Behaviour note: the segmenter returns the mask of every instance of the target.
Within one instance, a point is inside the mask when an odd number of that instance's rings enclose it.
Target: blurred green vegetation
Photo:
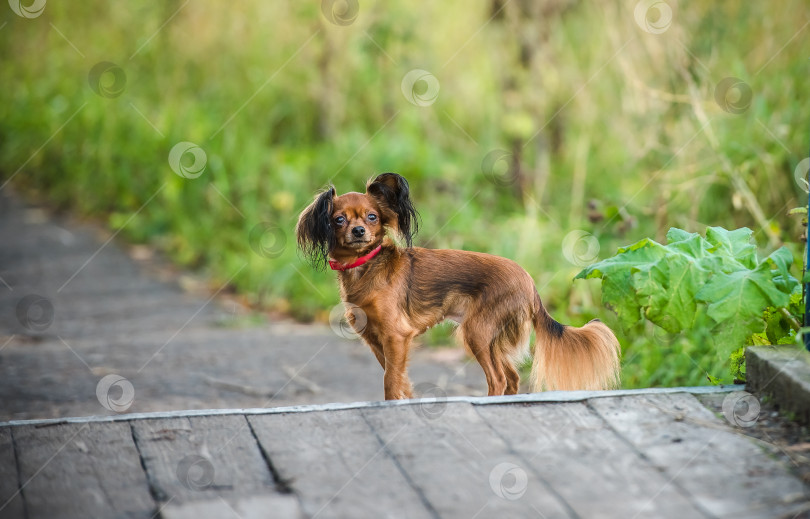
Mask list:
[[[487,251],[517,260],[535,279],[542,298],[558,321],[579,325],[595,316],[616,323],[599,303],[598,282],[571,282],[581,267],[645,236],[661,240],[671,225],[693,231],[712,225],[753,228],[763,255],[786,242],[798,257],[802,227],[785,213],[806,200],[792,173],[806,152],[810,105],[805,98],[810,41],[805,24],[810,12],[807,2],[668,2],[672,12],[654,9],[637,20],[637,2],[481,1],[360,3],[356,18],[347,25],[330,24],[319,2],[195,2],[49,2],[40,16],[26,19],[0,8],[3,101],[0,110],[0,178],[32,196],[104,221],[132,241],[153,243],[181,264],[207,272],[218,286],[228,281],[254,304],[305,320],[324,319],[339,300],[333,272],[315,272],[296,254],[293,229],[298,213],[329,180],[340,193],[362,189],[368,176],[389,170],[407,176],[424,223],[417,245]],[[699,337],[671,336],[641,326],[620,336],[624,351],[623,384],[627,387],[707,384],[707,372],[726,369]],[[187,180],[173,173],[168,154],[177,142],[193,142],[203,149],[208,161],[201,177]],[[434,103],[418,107],[403,96],[402,78],[414,68],[431,72],[440,87]],[[119,66],[127,78],[122,86],[112,72],[90,74],[104,60]],[[413,95],[432,97],[430,81],[416,81]],[[447,342],[447,326],[427,336],[427,343]],[[666,30],[657,34],[641,30],[647,21]]]

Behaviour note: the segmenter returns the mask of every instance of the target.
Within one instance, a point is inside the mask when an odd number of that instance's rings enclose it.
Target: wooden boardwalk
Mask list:
[[[188,273],[178,272],[158,257],[134,260],[135,250],[93,225],[50,216],[45,211],[28,206],[5,189],[0,195],[0,420],[97,415],[111,412],[96,399],[98,383],[108,374],[126,378],[135,390],[126,412],[149,412],[196,409],[262,407],[374,400],[383,396],[383,371],[368,347],[339,327],[305,325],[268,319],[262,314],[255,314],[231,298],[223,297],[225,284],[188,292],[179,285],[199,286]],[[486,395],[486,378],[476,361],[468,362],[462,350],[425,348],[412,352],[410,375],[416,385],[440,386],[448,395]],[[334,304],[341,302],[335,285]],[[39,305],[24,304],[31,296]],[[449,362],[446,354],[459,353]]]
[[[143,518],[364,517],[434,517],[463,518],[508,517],[727,518],[803,517],[810,504],[805,486],[750,438],[703,406],[698,398],[723,398],[714,388],[589,393],[550,393],[493,398],[456,398],[388,403],[339,404],[268,409],[194,411],[0,423],[0,518],[111,517]]]

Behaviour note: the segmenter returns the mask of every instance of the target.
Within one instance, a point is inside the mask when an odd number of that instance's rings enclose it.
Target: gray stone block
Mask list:
[[[784,410],[795,414],[796,419],[805,423],[810,423],[810,352],[791,346],[760,346],[746,348],[747,380],[747,389],[752,392],[768,396]]]

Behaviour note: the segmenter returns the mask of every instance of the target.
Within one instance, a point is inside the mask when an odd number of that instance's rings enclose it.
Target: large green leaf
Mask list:
[[[675,252],[681,252],[693,258],[701,258],[706,257],[709,253],[707,249],[711,245],[702,237],[696,233],[686,233],[679,229],[671,228],[667,234],[667,248],[670,253]]]
[[[775,272],[773,279],[775,285],[782,291],[789,294],[793,292],[799,285],[798,281],[791,275],[789,270],[793,260],[792,253],[785,247],[780,247],[764,260]]]
[[[730,231],[720,227],[708,227],[706,233],[706,240],[713,245],[718,253],[727,255],[748,268],[752,269],[757,267],[756,247],[751,241],[753,230],[744,227]]]
[[[635,277],[638,295],[648,297],[645,313],[647,319],[671,333],[677,333],[692,328],[697,310],[697,301],[694,295],[708,279],[711,273],[703,269],[695,259],[685,254],[672,254],[652,264],[639,267],[639,273],[648,271],[649,275]]]
[[[680,241],[685,240],[693,236],[699,236],[699,233],[691,233],[687,231],[677,228],[673,227],[668,230],[666,237],[668,245],[669,244]]]
[[[620,324],[624,330],[628,330],[642,319],[641,308],[641,304],[637,301],[636,294],[631,284],[631,274],[629,269],[624,272],[617,272],[613,275],[604,278],[602,284],[602,301],[605,306],[616,314]]]
[[[626,328],[645,318],[670,333],[695,332],[710,342],[717,353],[726,359],[741,346],[766,331],[768,340],[782,340],[790,331],[782,321],[773,319],[769,329],[764,316],[766,309],[786,308],[801,286],[790,273],[793,257],[786,248],[780,248],[762,261],[758,261],[751,229],[743,228],[730,231],[719,227],[708,227],[705,237],[676,228],[669,229],[666,246],[645,238],[628,247],[620,248],[615,256],[589,266],[578,274],[576,278],[602,278],[602,302],[616,313],[622,326]]]
[[[634,266],[656,261],[666,256],[667,252],[663,246],[649,239],[644,239],[628,247],[620,248],[616,256],[602,261],[585,268],[574,278],[602,278],[602,303],[616,314],[622,327],[628,329],[641,320],[641,305],[636,296],[632,278]]]
[[[753,318],[761,318],[762,312],[769,307],[779,307],[786,306],[789,302],[789,295],[777,289],[772,280],[771,269],[764,263],[755,270],[747,270],[735,272],[729,274],[717,273],[695,294],[696,298],[707,303],[709,316],[719,323],[727,323],[731,326],[735,325],[734,320]]]
[[[665,247],[652,240],[646,238],[632,245],[618,249],[617,255],[586,267],[574,279],[602,278],[624,272],[629,273],[630,269],[640,264],[656,261],[666,256],[669,253]]]
[[[710,341],[716,354],[716,358],[720,360],[725,360],[729,358],[732,352],[749,342],[752,336],[763,331],[765,324],[761,317],[741,317],[734,321],[733,326],[728,323],[719,323],[711,329]]]

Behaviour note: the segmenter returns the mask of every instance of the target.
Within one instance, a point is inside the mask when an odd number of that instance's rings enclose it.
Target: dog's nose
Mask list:
[[[352,229],[352,233],[355,237],[360,238],[364,236],[365,234],[365,228],[361,226],[357,226]]]

